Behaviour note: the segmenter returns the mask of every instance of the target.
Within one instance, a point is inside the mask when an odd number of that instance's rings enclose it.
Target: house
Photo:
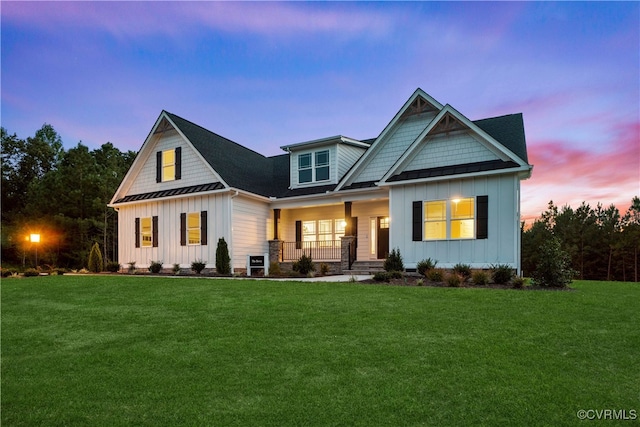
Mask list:
[[[472,121],[451,106],[442,104],[418,88],[374,140],[358,140],[339,135],[282,146],[285,154],[266,157],[169,112],[162,111],[109,205],[117,210],[119,217],[119,262],[145,267],[151,260],[163,262],[165,269],[177,264],[186,269],[196,260],[205,260],[207,268],[214,268],[217,242],[220,237],[227,241],[234,271],[246,271],[248,255],[269,254],[271,261],[292,262],[305,253],[315,260],[330,263],[335,272],[366,268],[365,262],[384,259],[392,248],[399,248],[407,270],[415,269],[418,262],[429,257],[445,269],[461,262],[475,268],[487,268],[493,264],[506,264],[520,272],[520,181],[529,178],[533,167],[528,163],[522,114],[514,114]]]

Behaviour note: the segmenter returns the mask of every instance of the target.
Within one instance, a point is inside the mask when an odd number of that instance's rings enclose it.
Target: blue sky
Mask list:
[[[334,2],[328,3],[214,2],[1,2],[1,126],[25,139],[46,123],[54,125],[68,149],[81,141],[93,149],[109,141],[122,150],[138,150],[163,108],[266,155],[281,154],[279,146],[339,134],[362,139],[376,137],[417,87],[473,120],[505,114],[523,112],[533,177],[523,183],[522,210],[526,219],[538,215],[552,198],[557,205],[603,202],[625,210],[634,195],[640,195],[640,3],[634,2]]]

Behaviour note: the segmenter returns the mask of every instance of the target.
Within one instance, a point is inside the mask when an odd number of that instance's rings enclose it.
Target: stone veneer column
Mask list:
[[[341,239],[341,273],[349,269],[349,259],[350,245],[353,245],[355,241],[355,236],[342,236]]]
[[[281,253],[282,241],[277,239],[273,240],[269,240],[268,242],[269,246],[269,262],[277,262],[279,263],[281,259]]]

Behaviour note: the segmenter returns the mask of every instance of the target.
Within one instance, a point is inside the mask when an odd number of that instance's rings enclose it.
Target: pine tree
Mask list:
[[[88,265],[88,269],[92,272],[97,273],[103,271],[103,263],[102,254],[99,247],[97,241],[92,247],[89,256]]]
[[[218,274],[230,274],[231,270],[230,262],[230,258],[227,244],[223,237],[218,240],[216,252],[216,270]]]

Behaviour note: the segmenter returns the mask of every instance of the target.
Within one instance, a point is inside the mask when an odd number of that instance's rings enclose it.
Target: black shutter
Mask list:
[[[422,209],[423,203],[422,201],[414,201],[412,207],[412,241],[423,241],[423,213]]]
[[[152,219],[152,246],[154,247],[158,247],[158,216],[153,216]]]
[[[299,221],[299,220],[295,222],[295,231],[296,245],[296,249],[301,249],[302,247],[302,221]]]
[[[180,216],[180,245],[182,246],[186,246],[186,213],[181,213]]]
[[[488,239],[488,196],[478,196],[476,202],[476,239]]]
[[[140,218],[135,218],[135,246],[136,248],[140,248]]]
[[[208,230],[207,223],[207,211],[201,211],[201,245],[207,245],[207,228]]]
[[[158,151],[156,155],[156,182],[159,183],[162,181],[162,152]]]
[[[176,147],[175,150],[175,179],[177,180],[181,179],[181,147]]]

